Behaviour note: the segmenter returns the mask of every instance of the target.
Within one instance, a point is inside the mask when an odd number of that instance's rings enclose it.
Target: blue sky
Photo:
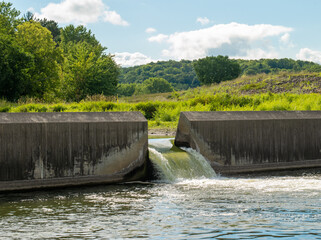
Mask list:
[[[185,0],[10,0],[5,0],[11,2],[15,8],[24,13],[28,11],[34,12],[37,17],[55,20],[63,27],[69,24],[82,24],[92,31],[100,42],[108,48],[108,53],[114,54],[116,62],[124,66],[130,66],[144,64],[151,61],[166,60],[197,59],[211,55],[227,55],[231,58],[256,59],[265,58],[289,58],[307,60],[321,63],[321,0],[315,0]]]

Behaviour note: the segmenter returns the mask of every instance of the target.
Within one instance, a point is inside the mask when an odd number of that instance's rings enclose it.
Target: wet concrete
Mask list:
[[[148,158],[148,138],[147,121],[140,112],[110,112],[106,113],[0,113],[0,191],[54,187],[59,186],[69,186],[89,184],[110,183],[141,179],[145,176],[146,166]]]
[[[264,112],[182,112],[180,118],[174,143],[178,146],[192,147],[198,151],[211,162],[212,167],[218,172],[226,175],[244,173],[253,173],[262,171],[267,172],[271,171],[321,167],[321,111],[281,111],[277,112],[268,111]]]

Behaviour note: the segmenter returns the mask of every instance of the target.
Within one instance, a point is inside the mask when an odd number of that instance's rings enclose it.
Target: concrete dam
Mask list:
[[[321,167],[321,111],[268,111],[256,112],[182,112],[179,121],[175,141],[176,146],[193,148],[203,155],[211,164],[215,171],[223,175],[228,175],[250,173],[269,172],[279,170],[286,170],[313,169]]]
[[[115,183],[146,179],[154,171],[148,155],[148,124],[144,116],[138,112],[104,112],[100,113],[0,113],[0,192],[18,190],[86,185]],[[215,172],[222,175],[247,174],[285,170],[317,169],[321,167],[321,111],[303,111],[289,112],[181,112],[175,139],[176,147],[187,147],[195,150],[210,163]],[[172,157],[178,153],[169,152],[167,157]],[[173,165],[184,164],[183,158]]]
[[[142,179],[146,176],[148,161],[148,138],[147,121],[140,112],[104,112],[102,113],[0,113],[0,191],[6,191],[69,186],[92,184],[111,183]]]

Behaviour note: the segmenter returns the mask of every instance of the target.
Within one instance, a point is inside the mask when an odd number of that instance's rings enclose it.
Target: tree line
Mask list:
[[[218,83],[222,81],[233,79],[241,75],[254,75],[264,73],[277,73],[281,71],[294,72],[306,71],[309,72],[321,72],[321,66],[318,64],[313,62],[289,59],[290,58],[274,59],[246,60],[240,59],[230,59],[226,56],[213,56],[191,61],[185,60],[177,61],[169,60],[149,63],[144,65],[124,68],[121,69],[119,95],[129,96],[140,92],[134,90],[140,88],[146,79],[153,78],[162,78],[169,82],[176,91],[192,88],[205,84]]]
[[[10,101],[15,101],[22,97],[27,97],[50,101],[57,99],[69,101],[79,101],[90,95],[100,94],[109,95],[115,95],[117,90],[118,78],[120,72],[120,68],[115,62],[112,56],[105,53],[106,47],[102,46],[91,31],[86,29],[86,27],[70,25],[60,29],[58,25],[55,21],[44,19],[36,19],[30,12],[21,17],[19,11],[12,7],[12,4],[2,1],[0,4],[0,98],[4,98]]]
[[[0,6],[0,97],[10,101],[16,101],[22,98],[34,98],[46,101],[62,100],[67,101],[80,101],[88,96],[100,94],[108,96],[113,95],[127,96],[184,90],[208,84],[234,79],[241,75],[253,75],[263,73],[276,73],[280,71],[294,72],[298,71],[321,72],[321,65],[311,62],[289,59],[268,59],[252,60],[230,59],[226,56],[211,56],[192,61],[187,60],[175,61],[161,61],[133,67],[121,68],[115,62],[112,55],[106,53],[107,48],[101,45],[92,32],[83,26],[69,25],[63,28],[59,27],[57,22],[52,20],[35,18],[32,13],[28,12],[21,17],[19,11],[12,7],[12,4],[1,1]]]

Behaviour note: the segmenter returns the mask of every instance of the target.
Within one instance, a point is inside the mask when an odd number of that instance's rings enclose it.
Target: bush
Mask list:
[[[160,105],[159,102],[141,102],[143,103],[139,103],[135,105],[136,110],[141,111],[145,118],[149,120],[154,118],[155,114],[158,109],[159,105]]]
[[[60,104],[55,104],[57,105],[52,106],[52,111],[55,112],[63,112],[68,109],[67,108],[67,107],[64,106]]]

